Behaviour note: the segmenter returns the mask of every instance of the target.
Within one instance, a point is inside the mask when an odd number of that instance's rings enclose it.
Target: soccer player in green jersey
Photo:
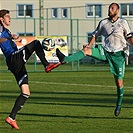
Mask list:
[[[97,27],[93,33],[92,32],[92,36],[88,44],[84,46],[83,45],[83,49],[74,54],[70,56],[66,56],[61,53],[59,49],[56,49],[56,53],[58,58],[61,63],[62,64],[77,60],[78,60],[85,57],[86,55],[89,56],[93,57],[100,60],[107,61],[109,62],[111,73],[113,73],[117,89],[117,98],[116,107],[114,113],[115,116],[118,116],[120,114],[122,101],[123,96],[124,92],[124,87],[123,82],[125,67],[125,57],[128,56],[128,49],[127,42],[133,45],[133,40],[131,32],[128,24],[126,20],[121,18],[120,19],[118,15],[119,13],[119,5],[116,3],[111,3],[109,6],[108,11],[108,15],[109,17],[104,19],[100,21]],[[99,47],[91,48],[91,47],[95,41],[98,36],[100,36],[100,35],[104,36],[104,44],[100,45],[97,46]]]

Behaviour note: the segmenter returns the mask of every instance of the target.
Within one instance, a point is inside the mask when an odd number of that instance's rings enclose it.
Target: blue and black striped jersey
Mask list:
[[[0,47],[2,51],[6,58],[8,58],[11,54],[12,53],[18,50],[17,46],[13,40],[12,37],[11,32],[7,29],[0,25],[0,38],[4,38],[8,39],[4,42],[0,44]]]

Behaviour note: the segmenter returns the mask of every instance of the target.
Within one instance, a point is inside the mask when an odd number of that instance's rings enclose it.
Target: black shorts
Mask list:
[[[34,51],[34,45],[36,40],[27,45],[23,47],[11,54],[7,60],[7,64],[8,68],[14,75],[19,86],[21,86],[23,84],[28,84],[28,76],[27,71],[25,65],[25,64]]]

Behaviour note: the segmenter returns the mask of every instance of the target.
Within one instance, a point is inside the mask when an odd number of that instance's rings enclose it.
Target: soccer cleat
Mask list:
[[[121,106],[116,106],[116,108],[114,112],[114,115],[117,116],[119,115],[121,110]]]
[[[61,52],[57,47],[56,52],[56,54],[59,59],[59,62],[60,60],[61,64],[65,64],[67,62],[64,61],[65,55],[62,53]]]
[[[12,126],[12,128],[14,128],[18,130],[19,128],[16,122],[16,120],[14,120],[9,117],[7,117],[5,121],[7,121],[5,122]]]
[[[55,64],[49,64],[45,69],[46,74],[47,73],[51,71],[53,69],[57,67],[62,63],[59,62]]]

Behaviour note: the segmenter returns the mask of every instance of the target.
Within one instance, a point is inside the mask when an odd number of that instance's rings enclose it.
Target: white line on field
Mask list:
[[[97,87],[111,88],[116,88],[116,86],[109,86],[101,85],[87,84],[80,84],[66,83],[60,83],[52,82],[48,82],[34,81],[29,81],[30,83],[43,84],[48,84],[61,85],[66,85],[79,86],[84,86]],[[14,82],[16,81],[10,80],[0,80],[0,82]],[[128,88],[131,89],[129,88],[133,89],[133,87],[129,86],[125,86],[125,88]],[[131,90],[130,89],[130,91],[131,91]]]

